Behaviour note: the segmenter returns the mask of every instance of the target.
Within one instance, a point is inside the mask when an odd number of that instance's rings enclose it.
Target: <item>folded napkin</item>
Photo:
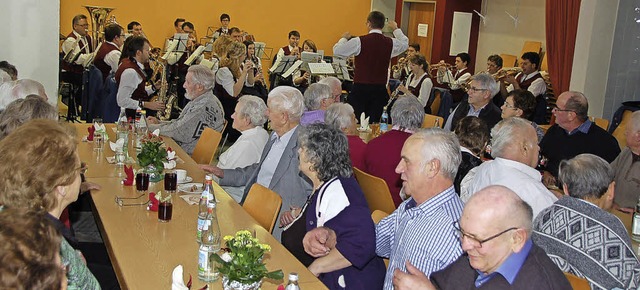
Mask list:
[[[165,170],[166,169],[171,169],[175,168],[177,160],[176,159],[176,152],[171,149],[173,148],[169,147],[167,149],[167,161],[165,162],[163,162]]]
[[[94,123],[93,128],[94,126],[95,132],[99,133],[103,136],[103,140],[106,141],[108,141],[108,135],[106,131],[105,125],[104,124],[100,124]]]
[[[115,143],[113,142],[109,142],[110,147],[113,152],[115,152],[122,151],[124,144],[124,140],[123,138],[119,138]]]
[[[134,177],[133,167],[131,166],[126,166],[125,164],[124,169],[124,171],[126,175],[126,178],[122,181],[124,186],[132,186],[134,182],[135,178]]]
[[[156,195],[154,192],[150,192],[149,195],[149,202],[147,206],[147,210],[157,212],[159,207],[159,201],[156,197]]]
[[[93,141],[94,133],[96,129],[95,129],[94,125],[90,125],[92,126],[88,127],[88,131],[89,135],[87,137],[87,141]]]
[[[153,135],[158,136],[159,136],[160,132],[160,130],[159,129],[155,129],[152,133]]]
[[[191,285],[191,275],[189,279],[188,285],[189,286],[185,285],[183,278],[183,265],[179,265],[174,268],[174,269],[172,273],[172,282],[171,289],[174,290],[189,290]]]
[[[369,128],[369,118],[371,117],[365,117],[365,113],[363,111],[360,116],[360,128],[363,130],[368,130]]]

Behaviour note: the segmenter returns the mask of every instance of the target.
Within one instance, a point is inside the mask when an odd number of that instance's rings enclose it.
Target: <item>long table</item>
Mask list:
[[[107,164],[106,157],[115,155],[106,144],[102,153],[94,152],[92,143],[80,141],[78,148],[81,160],[87,163],[89,169],[86,174],[87,180],[100,184],[103,189],[91,192],[99,227],[119,282],[123,289],[171,289],[171,271],[179,264],[183,265],[185,282],[189,279],[190,274],[193,278],[193,289],[199,289],[207,283],[197,280],[197,263],[198,245],[195,239],[196,222],[198,209],[196,205],[190,206],[175,193],[173,197],[173,211],[172,220],[167,223],[157,222],[157,212],[147,211],[145,206],[119,207],[115,202],[115,197],[138,197],[134,186],[125,186],[121,184],[122,177],[114,164]],[[256,233],[256,237],[263,243],[269,244],[272,250],[265,259],[268,270],[282,269],[285,274],[285,280],[278,282],[264,280],[262,289],[274,289],[281,283],[286,283],[286,277],[288,272],[298,272],[301,289],[327,289],[324,285],[262,227],[215,182],[214,189],[218,202],[217,213],[222,235],[233,235],[237,230],[246,229]],[[204,182],[204,173],[192,159],[171,139],[164,137],[165,145],[173,148],[184,162],[177,165],[177,169],[185,169],[194,182]],[[88,124],[75,124],[78,134],[78,140],[87,135]],[[150,184],[149,192],[163,191],[163,182]],[[112,125],[106,125],[110,140],[116,140]],[[210,289],[222,289],[221,282],[217,281],[209,284]],[[134,156],[135,152],[131,147],[130,155]],[[138,201],[143,202],[147,200],[145,196]]]

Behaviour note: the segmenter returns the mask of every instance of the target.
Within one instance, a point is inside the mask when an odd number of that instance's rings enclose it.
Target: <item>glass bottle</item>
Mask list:
[[[208,282],[214,281],[218,279],[219,273],[213,261],[211,261],[211,255],[216,254],[220,249],[220,245],[221,235],[216,213],[216,208],[217,204],[214,199],[210,199],[215,202],[208,202],[207,207],[207,216],[202,229],[201,240],[198,257],[198,278],[203,281]]]
[[[640,198],[639,198],[633,215],[632,228],[632,239],[635,241],[640,242]]]
[[[117,132],[116,141],[119,139],[123,139],[124,141],[122,149],[123,156],[125,160],[125,163],[128,158],[129,128],[129,122],[125,112],[125,108],[121,108],[120,114],[118,118],[117,125]]]
[[[285,290],[299,290],[300,288],[298,282],[298,274],[294,272],[290,272],[288,278],[289,280],[287,285],[285,288]]]
[[[198,207],[199,207],[196,238],[197,242],[200,243],[203,229],[207,217],[208,211],[208,206],[210,199],[214,203],[216,203],[215,198],[213,191],[212,180],[212,175],[205,175],[205,185],[201,194]]]
[[[387,111],[387,106],[384,106],[382,114],[380,121],[380,133],[384,133],[388,131],[388,119],[389,119]]]

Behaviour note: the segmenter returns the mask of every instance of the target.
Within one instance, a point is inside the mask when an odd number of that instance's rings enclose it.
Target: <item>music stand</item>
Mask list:
[[[278,65],[273,71],[270,71],[270,73],[281,75],[291,67],[297,61],[297,57],[295,56],[283,56]]]
[[[255,52],[256,57],[261,58],[262,58],[265,52],[266,43],[262,42],[254,42]],[[267,59],[269,59],[268,57]]]
[[[338,79],[342,80],[343,81],[352,81],[351,77],[349,75],[348,67],[346,58],[337,56],[334,56],[333,59],[332,65],[337,75]]]

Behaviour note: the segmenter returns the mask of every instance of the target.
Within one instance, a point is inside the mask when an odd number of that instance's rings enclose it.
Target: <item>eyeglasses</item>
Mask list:
[[[554,112],[575,112],[574,110],[562,109],[560,109],[560,108],[556,106],[557,107],[555,107],[551,110]]]
[[[475,92],[480,91],[486,91],[487,89],[473,87],[473,86],[469,88],[469,91],[477,91]]]
[[[458,233],[461,241],[465,238],[466,238],[471,242],[473,246],[478,248],[482,248],[482,244],[483,244],[496,238],[512,230],[516,230],[519,228],[515,227],[512,227],[492,236],[482,240],[480,240],[474,236],[468,233],[465,233],[460,227],[459,221],[457,221],[452,224]]]
[[[136,197],[124,197],[116,196],[115,199],[116,204],[121,207],[130,206],[135,206],[148,205],[150,201],[148,198],[146,202],[139,203],[134,201],[139,199],[146,195],[143,193]],[[127,201],[132,201],[132,203],[128,203]]]
[[[505,101],[504,106],[509,109],[515,109],[513,110],[517,109],[519,109],[514,106],[515,105],[512,105],[507,102],[506,103]]]

